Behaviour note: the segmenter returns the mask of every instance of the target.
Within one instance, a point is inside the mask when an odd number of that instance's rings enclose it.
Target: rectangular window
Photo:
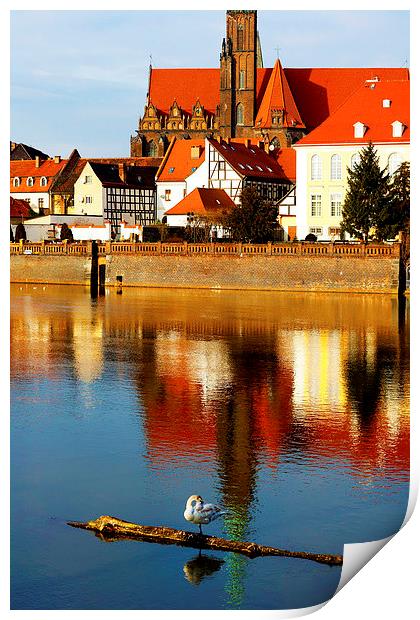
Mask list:
[[[312,227],[308,230],[310,230],[310,233],[314,234],[318,236],[318,235],[322,235],[323,231],[324,230],[320,227]]]
[[[92,196],[86,196],[85,201],[87,204],[91,204],[93,203],[93,199]]]
[[[90,183],[88,184],[92,183],[92,176],[88,175],[85,175],[85,183]]]
[[[172,190],[165,190],[165,201],[170,201],[171,191]]]
[[[311,197],[311,216],[316,217],[322,216],[321,215],[321,195],[319,194],[312,194]]]
[[[38,209],[43,209],[44,205],[44,198],[38,198]]]
[[[341,217],[342,195],[338,193],[333,193],[335,194],[331,194],[330,198],[331,210],[331,216],[336,217]]]

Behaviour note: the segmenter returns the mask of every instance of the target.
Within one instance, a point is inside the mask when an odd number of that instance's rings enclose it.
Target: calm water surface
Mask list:
[[[252,560],[237,555],[184,548],[129,541],[108,543],[88,532],[67,527],[66,520],[88,520],[106,513],[139,523],[193,529],[183,518],[184,503],[194,492],[229,509],[229,515],[205,528],[208,533],[300,551],[343,553],[343,544],[383,538],[397,531],[405,516],[409,481],[409,369],[408,310],[388,296],[153,290],[110,291],[94,300],[83,287],[12,286],[11,309],[12,441],[12,609],[281,609],[315,605],[334,595],[341,569],[299,559],[259,558]]]

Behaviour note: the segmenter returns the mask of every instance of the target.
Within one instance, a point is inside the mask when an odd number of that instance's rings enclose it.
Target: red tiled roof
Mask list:
[[[340,107],[327,120],[298,142],[295,146],[314,144],[341,144],[345,143],[364,144],[369,142],[376,143],[408,143],[410,139],[410,81],[380,81],[376,83],[365,83]],[[392,128],[391,124],[395,121],[400,121],[406,127],[401,137],[392,137]],[[354,126],[355,122],[361,122],[367,127],[363,138],[354,138]],[[383,100],[391,100],[390,107],[383,107]]]
[[[284,75],[302,121],[310,129],[316,127],[331,114],[367,79],[377,76],[382,80],[409,79],[409,70],[401,68],[284,68]],[[198,99],[205,109],[214,114],[219,103],[220,83],[220,69],[157,69],[153,68],[151,72],[149,98],[158,110],[167,114],[174,101],[186,112],[190,112]],[[273,69],[260,67],[257,71],[256,88],[256,110],[260,109]]]
[[[204,160],[204,139],[193,139],[191,140],[174,140],[170,151],[157,180],[160,181],[172,182],[184,181],[188,176],[194,172],[193,168],[197,168]],[[193,147],[199,147],[199,158],[192,157]]]
[[[191,112],[198,99],[205,110],[214,114],[219,103],[220,73],[220,69],[158,69],[152,68],[150,78],[149,96],[151,103],[155,105],[158,110],[167,114],[174,101],[186,112]]]
[[[30,218],[34,214],[29,204],[26,200],[21,199],[17,199],[11,196],[10,197],[10,218],[21,218],[26,219]]]
[[[224,190],[211,188],[196,188],[176,205],[167,211],[164,215],[184,215],[191,212],[197,215],[207,215],[210,213],[222,212],[234,208],[235,204]]]
[[[278,161],[269,155],[261,148],[252,144],[248,146],[240,141],[232,140],[228,142],[223,141],[219,142],[213,139],[208,140],[240,176],[246,177],[277,180],[292,180],[287,175],[285,169],[279,165]]]
[[[278,151],[276,156],[277,162],[282,170],[284,177],[294,182],[296,179],[296,151],[292,148],[285,148]]]
[[[63,168],[66,164],[68,160],[61,160],[58,164],[53,160],[41,160],[37,168],[35,160],[14,160],[10,162],[10,192],[15,193],[48,192],[55,177]],[[20,178],[20,187],[13,187],[13,179],[16,177]],[[33,176],[34,182],[33,186],[27,186],[26,179]],[[41,177],[47,177],[47,183],[44,187],[40,185]]]
[[[382,80],[409,80],[409,69],[395,68],[323,68],[299,69],[284,69],[285,73],[299,111],[307,129],[313,129],[331,115],[357,89],[367,80],[377,76]]]
[[[279,59],[277,59],[273,69],[255,120],[255,126],[259,128],[271,127],[272,123],[272,113],[273,109],[284,110],[284,116],[283,125],[287,127],[292,127],[303,128],[304,126],[301,118]]]

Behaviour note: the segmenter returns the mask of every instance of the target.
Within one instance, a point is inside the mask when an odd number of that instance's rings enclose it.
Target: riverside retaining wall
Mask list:
[[[11,282],[90,285],[92,265],[100,271],[106,286],[169,287],[251,290],[320,291],[389,293],[398,294],[400,282],[400,261],[398,247],[385,253],[341,254],[334,252],[296,254],[266,253],[244,254],[240,252],[228,254],[201,253],[189,254],[185,252],[149,254],[138,252],[117,252],[99,251],[97,258],[92,264],[92,256],[87,252],[76,254],[34,254],[12,253],[10,260]]]

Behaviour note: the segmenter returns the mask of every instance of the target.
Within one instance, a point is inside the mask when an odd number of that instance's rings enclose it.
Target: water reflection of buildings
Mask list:
[[[198,467],[217,472],[218,500],[231,509],[231,517],[225,522],[230,536],[242,538],[252,532],[251,514],[260,470],[268,467],[275,471],[293,451],[316,459],[325,457],[350,466],[352,473],[362,479],[385,475],[391,469],[407,480],[409,467],[408,376],[408,334],[394,301],[384,296],[356,296],[350,299],[325,296],[266,295],[264,304],[257,294],[212,296],[208,293],[145,291],[119,296],[111,295],[94,304],[86,291],[71,292],[65,287],[52,293],[38,291],[20,292],[11,306],[11,377],[62,379],[63,373],[70,373],[89,389],[110,370],[133,383],[138,396],[146,444],[146,457],[155,469],[171,471],[182,466],[191,470]],[[241,596],[244,567],[243,558],[226,561],[230,579],[227,587],[232,601]]]

